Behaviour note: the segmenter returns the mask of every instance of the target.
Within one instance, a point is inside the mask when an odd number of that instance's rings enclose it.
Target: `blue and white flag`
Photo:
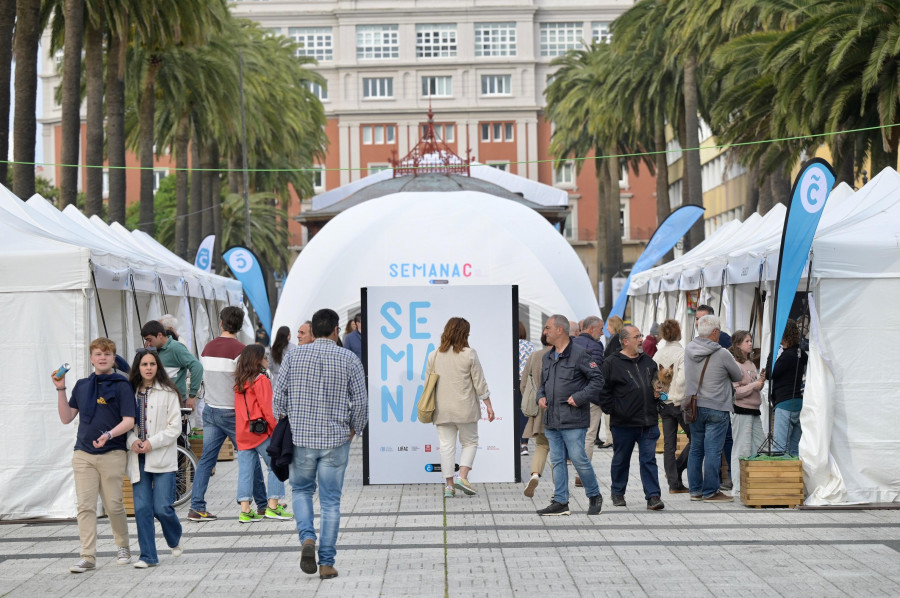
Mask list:
[[[263,273],[258,260],[253,252],[243,247],[238,246],[227,250],[223,255],[225,261],[236,277],[242,284],[244,293],[253,307],[260,322],[271,337],[272,317]]]
[[[693,225],[704,213],[704,208],[694,205],[686,205],[675,210],[659,225],[644,250],[635,263],[621,291],[618,295],[610,312],[609,316],[616,315],[623,318],[627,300],[627,294],[630,284],[631,276],[646,270],[650,268],[676,245],[679,240],[688,232]]]
[[[212,252],[214,247],[215,235],[209,235],[201,242],[196,255],[194,265],[198,268],[207,272],[211,272],[212,258]]]
[[[784,226],[776,282],[772,337],[770,355],[774,356],[782,337],[803,271],[808,259],[810,250],[824,206],[835,182],[835,174],[830,164],[821,158],[814,158],[805,164],[795,180]]]

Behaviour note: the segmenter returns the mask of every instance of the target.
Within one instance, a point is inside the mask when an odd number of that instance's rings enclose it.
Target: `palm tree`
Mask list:
[[[37,75],[38,46],[42,29],[41,16],[41,0],[19,0],[16,4],[16,26],[14,45],[14,53],[16,64],[15,78],[14,145],[14,192],[19,198],[27,199],[35,193],[35,166]]]
[[[126,150],[125,119],[125,70],[128,39],[127,12],[117,10],[119,2],[114,7],[113,0],[108,0],[107,5],[109,9],[107,21],[107,45],[105,83],[107,154],[109,169],[108,217],[110,222],[125,223],[126,172],[125,168]]]
[[[102,184],[104,145],[104,116],[103,112],[104,76],[103,13],[95,12],[86,18],[84,38],[85,60],[86,115],[85,180],[85,211],[88,216],[103,214]]]
[[[286,210],[278,206],[278,198],[273,193],[259,192],[250,195],[251,217],[251,234],[254,251],[265,265],[278,271],[286,271],[290,254],[288,247],[288,235],[286,227],[271,226],[271,223],[287,218]],[[226,248],[244,244],[244,200],[242,195],[229,193],[222,203],[222,246]]]
[[[13,30],[16,12],[16,0],[0,0],[0,91],[0,143],[0,183],[7,184],[8,180],[8,164],[5,160],[9,153],[9,127],[10,95],[12,70],[11,69],[13,49]]]
[[[61,156],[62,164],[60,182],[61,201],[63,206],[76,203],[77,193],[78,166],[80,162],[81,116],[81,90],[82,52],[84,25],[84,0],[63,0],[64,40],[62,73],[61,132]],[[60,12],[58,5],[55,12],[58,17]],[[63,39],[57,39],[61,44]]]

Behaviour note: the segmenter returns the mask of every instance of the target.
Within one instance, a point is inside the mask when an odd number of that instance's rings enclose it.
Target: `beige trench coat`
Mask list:
[[[466,348],[456,354],[451,348],[446,352],[434,351],[428,358],[426,368],[426,376],[433,372],[439,375],[436,393],[436,405],[433,422],[435,425],[451,423],[457,424],[476,423],[481,419],[481,410],[480,401],[490,397],[489,391],[480,362],[474,349]]]

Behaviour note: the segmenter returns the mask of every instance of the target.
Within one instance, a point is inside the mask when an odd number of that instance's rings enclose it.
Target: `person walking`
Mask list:
[[[585,440],[590,421],[589,403],[598,400],[598,394],[604,383],[599,365],[584,348],[574,343],[569,335],[569,320],[563,315],[552,315],[547,321],[543,331],[552,347],[542,358],[541,384],[537,393],[539,407],[545,410],[545,434],[548,438],[554,485],[554,496],[549,506],[536,512],[542,516],[570,515],[569,504],[568,474],[566,460],[570,459],[582,482],[589,504],[588,515],[598,515],[602,509],[602,498],[594,470],[585,452]]]
[[[606,359],[602,368],[604,384],[599,395],[600,406],[610,414],[613,442],[613,458],[611,462],[611,498],[614,506],[626,506],[625,494],[630,468],[631,457],[636,443],[639,451],[640,475],[648,510],[659,510],[664,508],[659,485],[655,449],[659,435],[657,401],[651,381],[658,370],[657,364],[648,356],[640,351],[643,337],[638,328],[628,324],[620,330],[621,350]]]
[[[276,379],[282,362],[285,356],[298,346],[290,341],[291,334],[289,326],[281,326],[277,331],[273,342],[271,348],[266,349],[266,356],[268,360],[268,369],[271,381]]]
[[[234,376],[235,433],[238,452],[238,480],[237,499],[240,504],[239,523],[251,523],[266,518],[281,520],[291,519],[292,515],[279,502],[285,495],[284,484],[272,470],[267,453],[271,436],[277,422],[274,417],[272,403],[273,392],[271,383],[266,371],[268,363],[264,348],[258,344],[245,346],[238,358]],[[251,508],[254,474],[261,458],[268,471],[267,490],[267,505],[263,514]]]
[[[573,338],[573,342],[587,350],[591,357],[592,361],[602,366],[604,358],[604,346],[599,342],[603,335],[603,322],[598,316],[589,316],[581,322],[581,333]],[[602,419],[603,412],[599,405],[590,402],[589,406],[590,414],[590,423],[585,441],[585,451],[588,459],[592,461],[597,436]],[[582,482],[579,476],[575,476],[575,487],[582,487]]]
[[[677,320],[667,319],[658,327],[662,342],[652,359],[662,368],[672,368],[672,381],[666,398],[662,401],[659,411],[663,429],[664,441],[664,468],[670,494],[688,493],[688,488],[683,484],[682,475],[687,466],[690,449],[690,427],[685,423],[681,406],[684,396],[684,348],[681,342],[682,337],[680,325]],[[679,425],[688,437],[688,444],[677,456],[677,434]]]
[[[447,322],[442,333],[440,346],[426,360],[426,377],[435,372],[439,377],[435,397],[435,408],[433,421],[438,433],[441,455],[441,470],[446,481],[444,498],[452,498],[457,488],[467,495],[475,495],[478,491],[469,483],[468,474],[473,466],[478,444],[478,422],[481,418],[481,403],[485,405],[487,420],[491,423],[495,418],[490,399],[490,394],[477,353],[467,344],[471,325],[462,317],[452,317]],[[457,440],[461,446],[459,477],[454,480]]]
[[[697,395],[697,420],[691,424],[691,445],[688,464],[688,475],[691,500],[701,500],[715,502],[731,502],[734,498],[720,491],[722,454],[733,405],[733,382],[739,382],[743,377],[743,373],[731,354],[719,344],[719,319],[712,315],[705,315],[699,319],[697,327],[700,334],[685,347],[685,396]]]
[[[772,368],[770,355],[767,368],[770,373],[775,411],[773,434],[775,446],[791,456],[798,456],[800,439],[802,432],[799,419],[800,412],[802,408],[804,385],[803,381],[808,360],[808,353],[801,348],[801,336],[798,323],[790,318],[786,323],[780,346],[782,350]]]
[[[531,461],[531,474],[523,494],[529,498],[533,497],[544,469],[549,452],[549,443],[544,432],[544,414],[545,410],[538,408],[535,416],[527,418],[523,436],[535,439],[535,449]],[[540,385],[543,355],[548,351],[550,346],[545,335],[541,334],[542,348],[532,353],[528,358],[521,377],[520,390],[523,396],[523,401],[532,400],[537,401],[537,390]]]
[[[519,350],[518,359],[520,382],[521,382],[526,364],[530,356],[536,349],[535,345],[528,340],[527,334],[527,330],[521,319],[518,323],[518,348]],[[522,432],[520,436],[520,456],[528,456],[528,437],[525,436],[524,431],[527,421],[523,421],[522,426]],[[516,403],[521,405],[521,393],[516,398]]]
[[[294,447],[289,476],[292,489],[293,505],[301,547],[300,567],[303,572],[313,575],[316,571],[316,534],[314,524],[313,497],[318,485],[320,509],[319,575],[322,580],[339,576],[335,566],[336,546],[340,524],[340,505],[345,472],[353,437],[364,430],[368,422],[368,403],[362,362],[350,351],[336,345],[340,331],[338,314],[330,309],[321,309],[312,316],[311,327],[314,341],[291,352],[285,360],[274,390],[273,411],[275,418],[288,417]]]
[[[732,451],[731,471],[737,475],[732,475],[733,485],[733,495],[740,495],[740,458],[755,455],[765,439],[762,428],[760,407],[762,402],[760,392],[765,382],[765,376],[760,374],[750,357],[753,347],[753,339],[748,331],[738,329],[732,337],[732,345],[729,350],[739,366],[743,374],[741,381],[735,383],[734,409],[731,418],[734,444]]]
[[[70,572],[79,574],[96,568],[96,513],[98,493],[109,520],[117,549],[116,563],[120,565],[127,565],[131,559],[127,523],[122,494],[122,486],[126,468],[126,433],[134,426],[135,414],[134,394],[126,378],[112,371],[115,362],[116,346],[112,340],[98,337],[89,344],[90,362],[95,371],[89,376],[76,382],[70,397],[67,401],[65,375],[57,379],[54,372],[51,379],[57,390],[58,414],[61,422],[68,425],[79,415],[75,447],[72,462],[77,503],[77,519],[81,548],[79,561],[70,567]]]
[[[128,476],[132,483],[135,520],[141,557],[132,565],[139,570],[157,566],[159,562],[155,537],[154,516],[159,522],[166,542],[176,559],[184,553],[181,545],[182,527],[173,505],[176,495],[176,473],[178,466],[177,440],[181,433],[181,406],[178,390],[167,374],[155,348],[138,349],[130,371],[129,381],[134,391],[137,417],[134,428],[127,435],[126,445],[130,448],[127,459]]]

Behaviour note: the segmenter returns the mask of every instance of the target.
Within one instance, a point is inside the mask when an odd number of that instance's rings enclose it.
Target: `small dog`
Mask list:
[[[668,394],[674,375],[674,364],[668,367],[662,367],[657,371],[652,380],[655,395],[662,400],[667,400],[661,396]]]

